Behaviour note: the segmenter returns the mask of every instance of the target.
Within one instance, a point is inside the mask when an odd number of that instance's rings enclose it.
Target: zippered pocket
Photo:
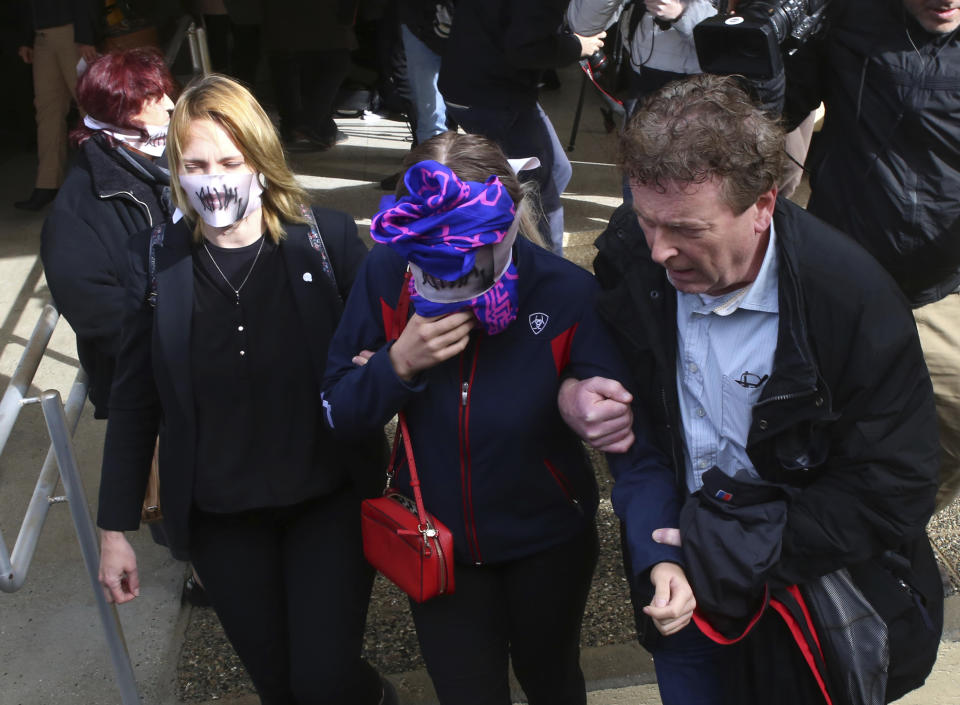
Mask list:
[[[546,468],[555,482],[559,487],[570,504],[580,512],[582,513],[582,509],[580,506],[580,501],[573,491],[570,483],[564,474],[552,463],[548,460],[544,459],[544,464]]]

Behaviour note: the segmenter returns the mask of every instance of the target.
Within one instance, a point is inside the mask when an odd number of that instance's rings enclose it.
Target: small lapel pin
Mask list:
[[[302,277],[305,282],[312,282],[312,274],[309,272],[305,272]]]

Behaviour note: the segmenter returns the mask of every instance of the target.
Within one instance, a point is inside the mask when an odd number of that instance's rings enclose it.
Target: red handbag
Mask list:
[[[364,500],[361,505],[361,525],[364,554],[369,563],[417,602],[423,602],[433,597],[454,592],[453,537],[449,529],[425,510],[405,416],[402,410],[398,415],[397,435],[387,472],[387,486],[382,497]],[[393,320],[385,322],[389,339],[396,339],[405,325],[409,302],[408,273],[405,278]],[[401,442],[404,446],[414,500],[390,487],[396,473],[398,449]]]
[[[423,602],[433,597],[454,592],[453,537],[449,529],[425,510],[404,414],[398,414],[398,431],[405,449],[414,499],[411,499],[389,486],[393,479],[395,465],[392,458],[388,474],[388,485],[383,496],[363,501],[361,507],[361,523],[364,554],[369,563],[417,602]],[[394,459],[400,441],[394,443]]]

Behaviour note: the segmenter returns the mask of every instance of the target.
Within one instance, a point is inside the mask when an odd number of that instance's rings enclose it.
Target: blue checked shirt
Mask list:
[[[757,279],[747,287],[718,297],[678,292],[677,321],[678,348],[677,367],[677,383],[685,441],[686,482],[690,493],[702,487],[702,474],[715,465],[730,476],[745,472],[754,477],[758,476],[745,449],[752,416],[752,409],[772,371],[778,332],[778,264],[774,228],[771,222],[768,246]]]

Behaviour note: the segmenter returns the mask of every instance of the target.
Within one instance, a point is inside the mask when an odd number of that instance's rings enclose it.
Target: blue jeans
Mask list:
[[[407,75],[416,112],[416,137],[419,144],[446,130],[446,109],[442,96],[436,86],[442,58],[420,40],[403,23],[401,31],[407,67]]]
[[[540,232],[544,240],[556,254],[562,255],[563,243],[563,210],[561,196],[572,175],[572,167],[548,117],[538,104],[531,108],[522,109],[461,106],[447,103],[447,111],[467,132],[485,136],[497,143],[509,158],[537,157],[541,163],[540,168],[526,173],[538,183],[540,192],[540,203],[543,213],[539,223]]]

